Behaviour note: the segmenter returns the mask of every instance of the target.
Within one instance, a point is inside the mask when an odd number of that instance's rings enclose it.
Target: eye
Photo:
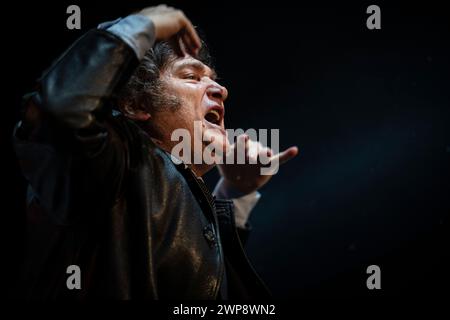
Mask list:
[[[195,74],[186,74],[184,77],[185,79],[192,80],[200,81],[200,77]]]

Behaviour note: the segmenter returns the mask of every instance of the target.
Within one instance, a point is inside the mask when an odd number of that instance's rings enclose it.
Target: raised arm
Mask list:
[[[147,50],[158,40],[170,40],[176,45],[181,55],[184,50],[195,55],[201,45],[192,25],[181,11],[165,6],[159,6],[144,9],[138,13],[108,24],[104,24],[99,28],[88,32],[78,40],[54,62],[38,81],[34,92],[25,97],[23,119],[16,127],[14,137],[15,148],[25,176],[30,183],[31,192],[36,200],[49,212],[63,223],[67,223],[72,212],[83,211],[87,206],[92,211],[92,205],[109,205],[116,194],[118,186],[123,178],[123,170],[127,155],[123,137],[119,135],[111,118],[111,109],[114,105],[114,98],[121,88],[126,83]]]

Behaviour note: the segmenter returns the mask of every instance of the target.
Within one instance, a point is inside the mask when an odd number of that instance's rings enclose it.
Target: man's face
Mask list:
[[[160,139],[162,146],[166,151],[170,152],[175,145],[179,143],[178,141],[171,141],[171,135],[174,130],[183,128],[190,132],[191,140],[191,154],[193,160],[194,146],[194,137],[209,141],[214,140],[216,145],[223,151],[228,150],[228,141],[226,134],[224,123],[224,102],[228,94],[227,89],[215,82],[216,76],[215,72],[210,68],[198,60],[187,55],[182,58],[177,59],[172,63],[162,72],[161,76],[165,89],[165,93],[179,100],[180,104],[176,110],[170,110],[170,108],[165,108],[154,115],[153,119],[159,132]],[[197,173],[203,174],[209,169],[204,166],[197,166]],[[197,120],[197,126],[201,128],[201,133],[194,134],[194,124]],[[209,142],[196,141],[200,143],[202,152]]]

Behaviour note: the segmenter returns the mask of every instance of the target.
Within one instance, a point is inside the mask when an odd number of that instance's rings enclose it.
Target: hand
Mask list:
[[[145,8],[138,13],[145,16],[153,21],[155,27],[156,39],[158,41],[169,41],[173,46],[176,52],[182,57],[186,52],[195,57],[198,53],[201,47],[201,41],[190,20],[186,17],[182,11],[165,5],[157,5],[159,6]]]
[[[273,156],[273,150],[263,146],[260,142],[251,141],[248,136],[244,134],[239,136],[236,143],[231,146],[230,151],[235,157],[235,161],[239,144],[245,144],[245,164],[238,164],[236,160],[233,164],[222,164],[218,165],[219,172],[223,178],[223,182],[226,187],[230,187],[236,189],[244,194],[248,194],[260,188],[268,182],[272,178],[273,174],[269,175],[261,175],[261,168],[270,166],[278,161],[279,166],[280,165],[295,157],[298,153],[298,147],[291,147]],[[267,157],[270,161],[269,164],[262,165],[264,164],[257,160],[263,157]]]

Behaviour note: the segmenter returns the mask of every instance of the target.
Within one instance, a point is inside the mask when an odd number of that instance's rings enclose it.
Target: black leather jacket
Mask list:
[[[64,53],[41,78],[34,93],[26,97],[23,120],[17,125],[14,135],[14,143],[24,175],[29,182],[28,203],[29,232],[28,247],[19,294],[23,297],[38,298],[89,298],[102,297],[122,299],[140,298],[157,299],[215,299],[226,296],[230,298],[264,298],[269,296],[267,290],[249,263],[242,246],[246,231],[235,229],[232,201],[215,199],[203,183],[185,165],[175,165],[168,154],[154,145],[151,140],[137,125],[120,115],[113,115],[111,111],[116,93],[129,77],[138,64],[137,56],[121,39],[105,31],[92,29]],[[82,290],[68,290],[66,286],[67,275],[66,270],[69,265],[77,265],[81,268]],[[224,280],[227,280],[227,294],[220,290]]]

